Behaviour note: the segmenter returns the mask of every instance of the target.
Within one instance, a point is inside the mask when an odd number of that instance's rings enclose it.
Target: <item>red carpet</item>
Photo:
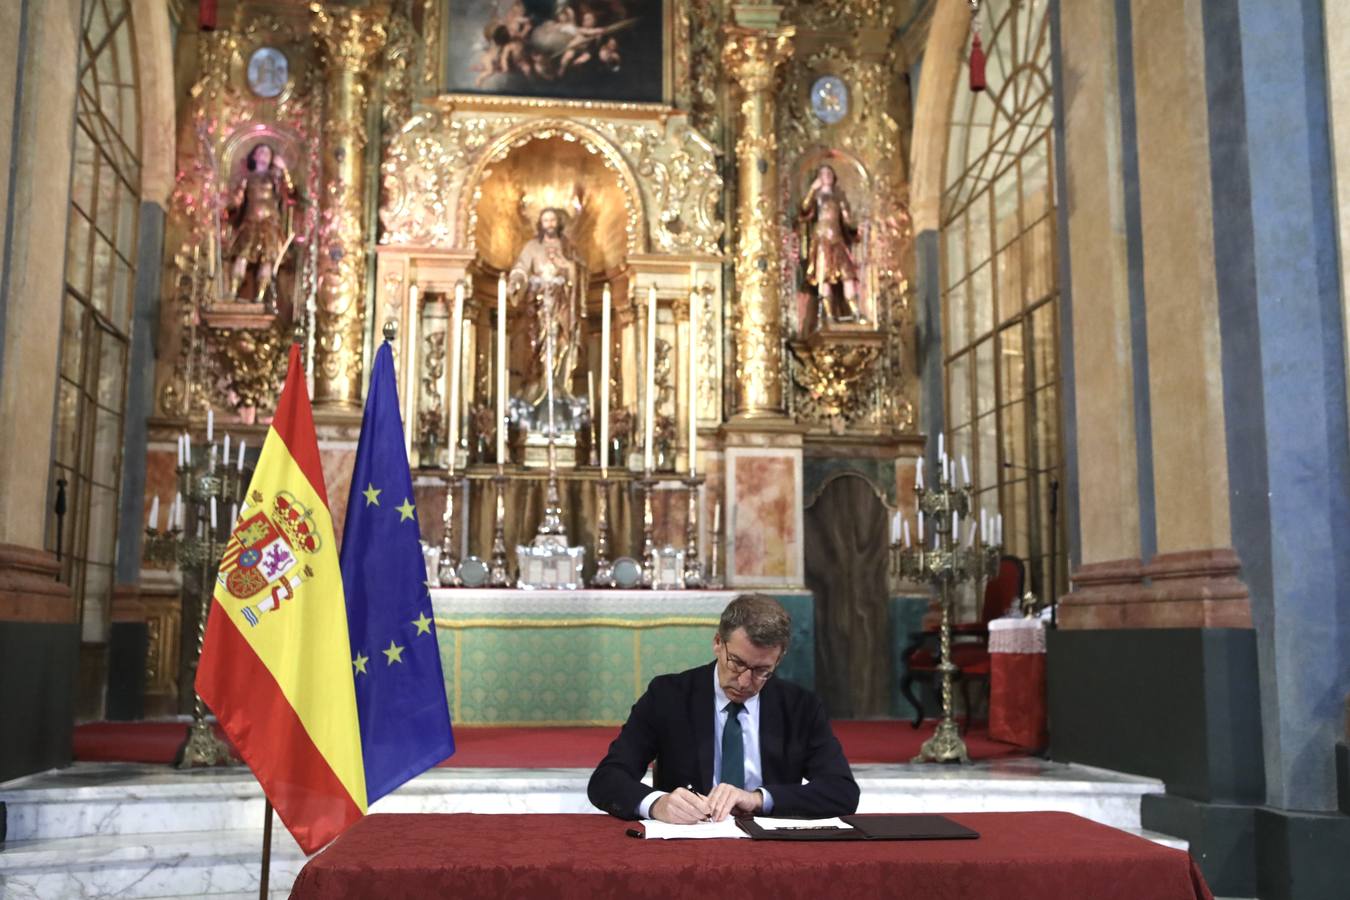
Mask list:
[[[617,727],[524,727],[456,726],[457,753],[441,765],[460,767],[550,768],[591,768],[600,761],[617,731]],[[174,721],[100,722],[76,726],[74,736],[74,756],[77,761],[171,763],[185,738],[188,725]],[[849,760],[855,764],[907,762],[918,753],[923,740],[931,735],[936,724],[929,720],[917,731],[906,721],[837,721],[832,724]],[[989,739],[984,728],[977,726],[964,735],[972,760],[1027,755],[1024,749]]]

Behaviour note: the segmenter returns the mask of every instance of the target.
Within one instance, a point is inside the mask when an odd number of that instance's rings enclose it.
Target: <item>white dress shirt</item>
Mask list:
[[[738,717],[742,727],[744,758],[744,790],[751,792],[759,790],[763,797],[762,813],[772,813],[773,805],[772,795],[763,787],[759,733],[760,697],[757,693],[744,703]],[[722,738],[729,713],[724,709],[731,701],[723,689],[718,678],[718,667],[714,665],[712,675],[714,682],[714,700],[712,714],[714,718],[713,773],[713,786],[721,783]],[[657,790],[648,794],[639,805],[638,813],[641,818],[649,819],[652,805],[667,792]],[[695,789],[702,793],[704,786],[696,784]]]

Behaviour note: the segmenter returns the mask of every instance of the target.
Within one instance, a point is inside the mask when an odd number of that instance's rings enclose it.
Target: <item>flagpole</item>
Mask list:
[[[270,800],[265,800],[265,811],[259,896],[260,900],[267,900],[269,888],[269,879],[273,810]]]

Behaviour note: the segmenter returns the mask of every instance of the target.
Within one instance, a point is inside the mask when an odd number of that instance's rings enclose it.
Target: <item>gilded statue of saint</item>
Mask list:
[[[262,302],[293,236],[288,229],[287,207],[296,202],[297,194],[284,161],[269,144],[261,143],[252,148],[246,158],[246,172],[234,186],[229,205],[234,236],[226,255],[230,260],[230,298],[236,300],[249,267],[254,265],[256,273],[255,302]]]
[[[816,298],[807,308],[808,331],[828,322],[853,322],[859,320],[858,295],[858,271],[853,252],[858,240],[858,229],[848,200],[831,165],[822,165],[817,168],[815,176],[801,204],[798,215],[801,235],[803,277],[802,290]]]
[[[520,397],[532,407],[545,401],[549,380],[553,383],[555,395],[559,400],[570,400],[570,374],[576,369],[587,277],[587,269],[580,255],[564,234],[564,216],[560,209],[547,208],[540,213],[536,225],[536,235],[523,246],[507,278],[512,305],[529,313],[525,316],[530,355],[529,367],[525,373]],[[549,352],[547,335],[550,324],[553,332],[552,371],[547,373]]]

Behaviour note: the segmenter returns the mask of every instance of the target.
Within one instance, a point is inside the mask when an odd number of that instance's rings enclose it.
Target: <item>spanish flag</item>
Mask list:
[[[281,819],[306,853],[314,853],[365,813],[367,798],[342,576],[299,349],[292,346],[286,382],[241,511],[227,543],[215,587],[195,687],[258,780]]]

